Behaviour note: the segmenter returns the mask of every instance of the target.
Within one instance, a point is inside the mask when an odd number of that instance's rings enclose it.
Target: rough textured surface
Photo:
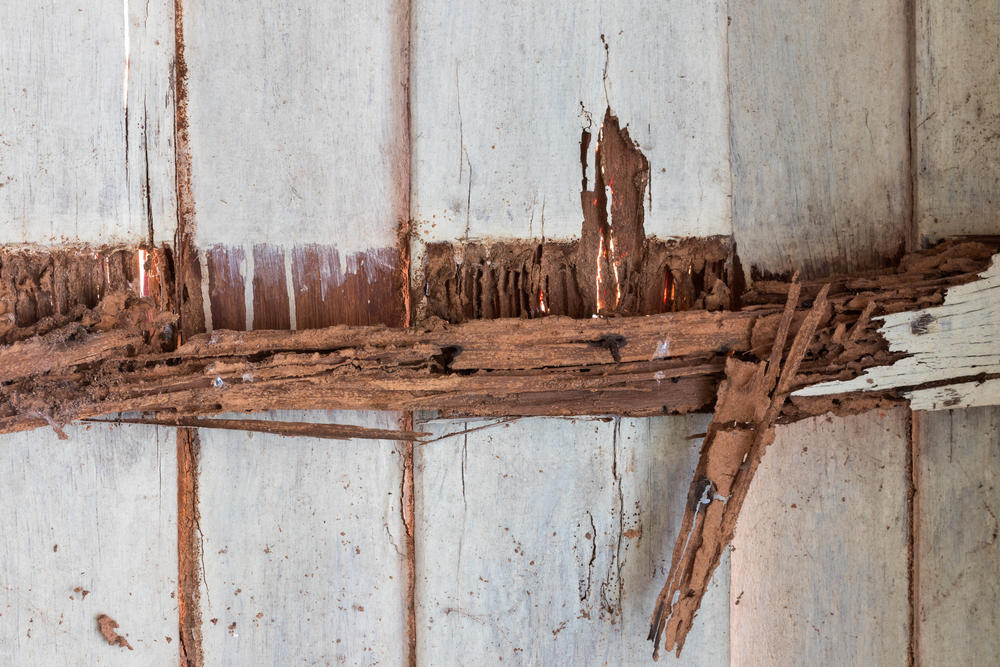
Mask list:
[[[535,318],[558,314],[581,319],[595,314],[646,315],[697,309],[717,310],[738,308],[744,287],[742,270],[729,238],[721,237],[664,242],[649,238],[635,244],[627,281],[623,273],[620,296],[612,289],[609,302],[598,305],[596,281],[599,261],[604,276],[614,276],[606,257],[596,260],[602,234],[597,220],[591,236],[581,241],[536,243],[515,241],[492,243],[434,243],[426,246],[424,271],[425,314],[456,323],[472,319]],[[604,289],[616,284],[609,280]]]
[[[1000,12],[995,4],[963,0],[918,0],[915,4],[916,30],[915,95],[916,161],[916,220],[919,240],[925,243],[958,234],[996,234],[1000,229],[996,213],[1000,198],[1000,85],[997,52],[1000,42]]]
[[[919,311],[890,314],[877,318],[880,331],[889,343],[889,351],[908,356],[885,368],[874,368],[849,381],[817,384],[800,390],[796,394],[804,396],[867,390],[875,391],[938,382],[954,381],[959,378],[970,379],[975,376],[990,377],[1000,374],[1000,350],[996,344],[1000,327],[1000,261],[998,256],[975,282],[949,288],[942,305],[923,309]],[[980,249],[980,257],[985,258],[990,251],[984,247]]]
[[[1000,406],[915,414],[915,448],[914,459],[917,493],[915,559],[917,571],[916,608],[917,649],[918,665],[960,664],[975,667],[993,665],[1000,650],[998,604],[1000,600],[1000,556],[997,545],[999,527],[997,517],[1000,506],[1000,439]]]
[[[647,232],[660,238],[730,234],[728,114],[726,67],[726,5],[722,2],[699,3],[688,0],[642,8],[621,1],[502,6],[489,3],[430,0],[414,4],[411,78],[413,159],[412,210],[420,242],[497,238],[566,240],[578,236],[582,217],[579,197],[595,183],[594,145],[580,145],[583,132],[596,135],[609,108],[649,160],[650,175],[645,206]]]
[[[401,509],[403,464],[399,442],[373,441],[362,446],[303,438],[288,440],[276,435],[211,430],[201,431],[200,524],[204,577],[200,598],[205,666],[258,664],[263,660],[280,664],[407,665],[405,533]],[[263,417],[292,421],[343,422],[385,429],[398,428],[398,415],[387,413],[281,413]]]
[[[4,386],[0,388],[0,428],[10,431],[120,411],[169,411],[180,416],[266,409],[439,409],[455,413],[488,415],[617,414],[641,416],[699,411],[711,405],[716,377],[730,353],[761,359],[788,352],[773,345],[781,312],[768,302],[788,298],[788,284],[770,283],[746,296],[756,304],[738,312],[687,311],[648,317],[479,321],[450,326],[435,319],[415,328],[340,327],[304,332],[222,332],[196,336],[174,351],[166,338],[176,316],[157,311],[149,299],[125,298],[109,316],[110,332],[98,333],[105,317],[92,312],[85,320],[2,350]],[[890,353],[870,318],[874,312],[907,310],[942,301],[946,289],[975,290],[978,267],[990,259],[955,258],[976,244],[950,244],[908,257],[901,270],[834,278],[830,283],[806,283],[791,304],[813,307],[817,288],[829,295],[829,307],[818,310],[817,336],[805,343],[805,357],[787,388],[795,390],[819,382],[852,379],[865,369],[894,363],[903,353]],[[873,407],[868,398],[799,397],[784,414],[793,419],[832,410],[856,414],[859,403]],[[801,313],[791,316],[790,334],[802,330]],[[889,389],[874,400],[902,400]]]
[[[801,271],[804,278],[874,268],[893,262],[903,252],[909,232],[910,204],[908,39],[907,4],[902,0],[841,0],[823,3],[802,3],[795,0],[754,0],[730,5],[729,49],[732,119],[733,226],[742,261],[758,277]]]
[[[416,447],[418,665],[502,664],[582,664],[647,665],[650,661],[645,632],[656,593],[649,576],[664,577],[669,566],[669,549],[677,535],[707,416],[647,419],[525,419],[464,434],[460,432],[482,426],[475,422],[432,422],[422,426],[444,439]],[[729,666],[727,561],[717,571],[697,626],[690,636],[682,659],[670,661],[675,665]]]
[[[799,296],[798,284],[792,284],[769,362],[751,363],[727,359],[725,379],[720,383],[713,419],[708,429],[697,468],[689,489],[683,525],[673,551],[671,569],[654,609],[648,638],[654,643],[653,658],[657,660],[661,634],[665,634],[665,647],[680,654],[713,574],[721,559],[723,551],[732,539],[738,517],[757,469],[766,449],[774,441],[774,424],[787,398],[789,389],[826,307],[827,288],[820,293],[796,335],[784,364],[779,367]]]
[[[731,561],[731,636],[732,664],[747,667],[779,665],[880,665],[902,667],[907,664],[908,629],[906,414],[901,408],[887,412],[877,411],[854,417],[818,417],[776,429],[776,438],[762,462],[738,520]]]
[[[178,628],[176,591],[177,562],[175,437],[171,429],[143,426],[80,425],[65,428],[70,441],[62,442],[50,431],[4,436],[0,469],[0,484],[4,490],[0,504],[0,532],[4,537],[0,552],[0,663],[12,665],[176,665]],[[119,631],[135,651],[109,647],[100,633],[97,618],[106,613],[122,625]]]
[[[173,100],[169,69],[173,45],[173,1],[100,0],[51,4],[5,4],[0,13],[0,59],[5,65],[0,79],[7,98],[0,111],[0,243],[62,243],[98,245],[120,243],[160,242],[172,238],[176,213],[173,159]]]

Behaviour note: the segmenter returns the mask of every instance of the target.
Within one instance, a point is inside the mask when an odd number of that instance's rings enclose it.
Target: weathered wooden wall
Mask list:
[[[188,77],[186,107],[193,214],[184,220],[200,253],[205,321],[207,329],[313,328],[343,323],[403,325],[405,321],[404,266],[398,249],[397,228],[407,219],[406,48],[408,40],[405,2],[387,2],[365,8],[314,1],[223,6],[197,0],[183,3],[183,35]],[[405,445],[391,442],[346,442],[202,430],[198,490],[201,588],[199,610],[205,666],[255,663],[408,664],[409,558],[402,500]],[[400,429],[400,413],[296,414],[284,414],[285,420],[332,421],[391,429]]]
[[[6,98],[0,111],[0,242],[7,244],[36,243],[89,243],[94,245],[172,240],[176,215],[173,134],[174,106],[170,71],[174,33],[172,0],[126,1],[101,0],[43,5],[11,3],[0,9],[0,82]]]
[[[958,233],[996,234],[998,93],[995,51],[1000,20],[994,7],[949,0],[906,2],[840,0],[819,7],[775,0],[647,5],[627,2],[509,6],[430,0],[335,6],[315,0],[218,6],[200,0],[100,3],[0,8],[1,83],[8,96],[0,112],[0,243],[170,243],[178,226],[193,237],[207,329],[312,328],[331,324],[406,323],[408,252],[418,298],[425,242],[580,237],[584,193],[596,182],[594,153],[604,112],[610,109],[649,161],[643,231],[658,238],[732,234],[749,273],[822,273],[879,266],[907,247]],[[205,665],[276,661],[449,664],[503,657],[505,661],[647,664],[646,625],[678,527],[705,418],[522,420],[416,447],[416,590],[409,600],[407,446],[385,442],[353,443],[202,431],[199,469],[178,471],[175,435],[154,427],[71,427],[64,442],[49,431],[7,437],[0,469],[6,489],[0,655],[13,664],[170,664],[178,651],[178,540],[178,500],[197,503],[199,612]],[[807,421],[778,430],[746,503],[729,563],[724,560],[679,661],[684,664],[907,664],[991,664],[996,623],[996,408],[914,414],[910,439],[904,411]],[[399,429],[403,414],[351,414],[293,416]],[[135,651],[105,645],[96,630],[100,612],[116,618]],[[482,423],[425,422],[439,436]],[[397,232],[413,219],[415,237],[408,248]],[[417,640],[407,634],[411,601],[416,604]]]
[[[1000,448],[997,407],[976,407],[914,414],[913,456],[915,499],[913,550],[914,572],[915,660],[920,667],[949,664],[994,665],[998,654],[997,581],[1000,559],[997,549],[998,513],[997,477]],[[1000,227],[995,211],[1000,198],[1000,163],[997,138],[1000,127],[1000,109],[997,102],[1000,91],[996,47],[1000,40],[1000,16],[995,5],[963,1],[921,0],[916,3],[915,48],[915,236],[923,244],[954,234],[998,234]],[[960,388],[973,404],[984,405],[990,386]]]
[[[431,422],[422,426],[440,440],[416,445],[415,462],[417,578],[417,660],[422,665],[461,665],[468,660],[526,664],[649,664],[651,648],[646,638],[651,613],[677,537],[709,415],[644,419],[581,419],[531,418],[491,426],[489,422]],[[728,562],[716,574],[696,627],[678,665],[729,665]]]

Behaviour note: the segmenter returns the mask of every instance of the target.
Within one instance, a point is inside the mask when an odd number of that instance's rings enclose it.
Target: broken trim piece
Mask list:
[[[796,335],[779,377],[780,353],[790,329],[799,295],[798,285],[793,283],[770,360],[766,362],[745,362],[730,358],[726,365],[726,378],[721,382],[714,418],[708,429],[697,468],[688,495],[688,505],[674,552],[670,571],[653,613],[648,639],[654,642],[653,660],[657,660],[661,636],[665,633],[667,649],[680,652],[725,546],[732,540],[737,518],[765,449],[774,440],[774,424],[787,397],[790,386],[827,306],[828,285],[821,291]]]
[[[256,420],[214,419],[187,417],[174,418],[130,418],[108,419],[81,419],[85,422],[121,424],[140,424],[205,429],[235,430],[249,432],[265,433],[289,437],[307,437],[323,439],[343,440],[360,439],[410,441],[432,435],[425,432],[379,429],[348,425],[300,422],[291,422]]]

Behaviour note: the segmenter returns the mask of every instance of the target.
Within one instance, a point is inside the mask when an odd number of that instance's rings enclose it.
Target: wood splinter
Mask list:
[[[708,429],[695,475],[689,490],[686,512],[674,551],[668,579],[657,600],[648,637],[654,644],[653,658],[657,661],[661,636],[666,632],[666,647],[679,655],[724,548],[732,539],[737,519],[751,482],[765,450],[775,437],[774,425],[822,316],[827,308],[828,285],[822,289],[796,335],[778,380],[782,351],[793,321],[801,287],[796,281],[791,286],[770,359],[762,362],[747,362],[727,358],[725,377],[719,385],[716,409]]]

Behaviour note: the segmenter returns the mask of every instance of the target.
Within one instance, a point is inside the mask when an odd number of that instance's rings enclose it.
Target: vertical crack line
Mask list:
[[[145,186],[144,195],[146,206],[147,228],[148,242],[151,248],[155,247],[153,215],[151,200],[150,177],[150,172],[148,148],[149,137],[148,118],[148,109],[144,100],[143,141],[145,168]]]
[[[459,64],[456,60],[455,68],[457,101],[457,106],[459,121],[460,148],[459,173],[459,184],[462,180],[463,164],[463,159],[467,159],[464,143],[463,121],[462,119],[459,74]]]
[[[473,170],[467,152],[463,150],[469,172],[467,195],[466,221],[465,238],[467,242],[470,236],[471,220],[471,193],[473,177]]]
[[[616,564],[617,591],[616,608],[620,614],[623,595],[623,586],[622,571],[624,564],[622,549],[624,542],[624,500],[622,484],[622,475],[618,468],[618,454],[620,438],[621,417],[615,417],[614,438],[614,475],[617,492],[617,502],[618,524],[616,554],[615,558]]]
[[[463,450],[462,454],[461,477],[463,501],[463,506],[466,514],[468,510],[467,503],[465,478],[467,463],[467,446],[468,434],[463,435]],[[463,427],[467,429],[467,422]]]
[[[905,10],[907,49],[906,59],[907,109],[906,119],[908,143],[907,166],[908,213],[906,221],[907,225],[904,241],[904,252],[911,252],[920,243],[917,205],[919,156],[918,125],[916,121],[919,111],[918,107],[917,54],[917,25],[915,0],[905,0]]]
[[[199,489],[198,478],[200,463],[200,440],[196,429],[177,428],[177,494],[178,564],[179,646],[182,667],[203,667],[200,593],[200,585],[205,572],[203,536],[201,531],[199,513]],[[206,584],[206,599],[209,593]]]
[[[129,176],[129,108],[128,104],[129,84],[130,52],[130,37],[128,7],[128,0],[123,0],[123,32],[124,54],[123,91],[124,131],[125,155],[125,164],[126,186],[129,192],[131,191]]]
[[[584,602],[589,599],[590,595],[592,580],[592,573],[596,558],[596,545],[597,535],[596,526],[594,521],[592,512],[587,511],[587,515],[589,519],[590,525],[591,556],[588,564],[587,577],[587,583],[584,596],[580,602]]]
[[[417,667],[416,644],[417,635],[415,609],[415,493],[414,470],[414,441],[404,441],[403,446],[403,467],[401,501],[401,510],[405,536],[406,564],[406,595],[407,661],[408,667]],[[413,431],[413,411],[403,412],[402,425],[404,430]]]
[[[916,621],[918,599],[917,574],[917,519],[918,501],[917,488],[918,442],[921,436],[919,425],[919,419],[915,419],[913,411],[907,407],[906,426],[906,451],[905,462],[907,481],[907,580],[908,612],[907,621],[909,637],[907,655],[907,667],[917,667],[918,641]]]
[[[737,201],[734,190],[735,186],[734,172],[734,153],[735,131],[733,119],[733,98],[731,80],[732,59],[731,54],[731,40],[732,8],[729,1],[727,5],[727,16],[726,37],[724,45],[726,50],[726,66],[725,75],[727,106],[727,118],[729,173],[730,227],[729,236],[735,239],[735,216]]]

